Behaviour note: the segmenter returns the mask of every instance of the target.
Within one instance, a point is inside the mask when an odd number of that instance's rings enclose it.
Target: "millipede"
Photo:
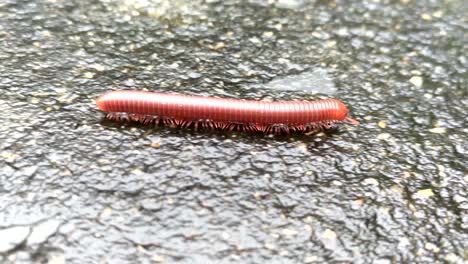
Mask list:
[[[347,108],[341,101],[333,99],[327,99],[311,101],[276,101],[272,102],[222,98],[165,93],[128,90],[106,92],[96,99],[96,104],[99,109],[107,113],[107,118],[119,121],[135,121],[140,123],[190,128],[203,128],[230,131],[258,132],[268,134],[311,133],[325,130],[335,127],[337,123],[347,121],[356,125],[360,122],[349,117]]]

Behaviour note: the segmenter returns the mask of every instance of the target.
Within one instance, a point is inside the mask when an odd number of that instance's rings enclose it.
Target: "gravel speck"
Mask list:
[[[434,194],[432,190],[433,189],[423,189],[418,191],[417,190],[417,194],[422,197],[425,198],[429,198],[433,196],[434,196]]]
[[[322,237],[322,238],[328,240],[335,239],[337,237],[336,233],[332,230],[331,229],[327,229],[323,232]]]
[[[442,127],[436,127],[428,130],[432,133],[438,134],[442,134],[446,133],[446,128]]]
[[[379,183],[376,179],[372,178],[368,178],[366,179],[365,179],[363,183],[365,184],[363,185],[369,185],[378,186],[379,184]]]
[[[423,83],[423,78],[419,76],[414,76],[410,78],[409,82],[416,86],[417,87],[421,87]]]

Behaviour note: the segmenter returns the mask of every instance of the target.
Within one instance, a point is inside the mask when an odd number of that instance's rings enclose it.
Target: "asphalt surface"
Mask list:
[[[1,0],[0,9],[0,263],[9,263],[442,263],[462,263],[468,260],[467,169],[467,125],[468,38],[467,5],[462,0],[448,1],[289,1],[145,0],[23,1]],[[348,105],[351,116],[361,121],[361,126],[343,125],[336,131],[315,135],[269,136],[151,127],[107,121],[94,104],[94,99],[105,91],[131,89],[261,100],[310,100],[318,98],[338,98]]]

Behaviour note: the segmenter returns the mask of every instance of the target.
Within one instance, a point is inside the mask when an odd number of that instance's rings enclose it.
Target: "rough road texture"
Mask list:
[[[364,263],[461,263],[467,260],[468,218],[466,159],[467,131],[467,9],[462,0],[439,4],[435,1],[259,1],[79,0],[18,1],[2,0],[0,8],[0,263],[281,263],[343,262]],[[352,116],[362,121],[359,127],[346,126],[334,133],[311,136],[263,137],[232,133],[228,134],[122,125],[103,120],[103,114],[95,108],[94,99],[105,91],[120,89],[141,89],[259,100],[307,100],[321,96],[301,91],[265,90],[264,83],[316,70],[326,71],[336,87],[336,93],[324,97],[336,97],[350,106]]]

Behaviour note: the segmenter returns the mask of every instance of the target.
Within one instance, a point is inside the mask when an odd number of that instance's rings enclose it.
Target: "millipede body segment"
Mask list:
[[[208,128],[233,131],[247,131],[279,134],[281,133],[319,131],[332,127],[338,122],[347,120],[354,124],[360,123],[348,117],[348,111],[345,105],[338,100],[330,99],[311,101],[283,101],[273,102],[231,99],[163,93],[125,90],[108,92],[102,95],[96,100],[97,107],[107,113],[107,117],[114,120],[135,121],[146,124],[153,123],[159,125],[177,126],[181,127]]]

